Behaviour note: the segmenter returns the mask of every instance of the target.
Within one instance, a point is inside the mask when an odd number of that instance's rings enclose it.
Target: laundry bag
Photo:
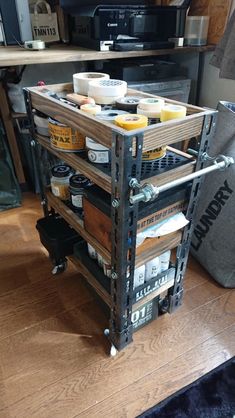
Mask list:
[[[235,288],[235,163],[223,171],[219,170],[207,175],[204,180],[201,190],[199,201],[197,206],[191,245],[191,252],[196,259],[202,264],[215,280],[225,287],[230,288]],[[209,154],[214,157],[220,154],[231,156],[235,161],[235,103],[226,102],[220,101],[217,108],[219,112],[217,126],[214,138],[212,139]]]

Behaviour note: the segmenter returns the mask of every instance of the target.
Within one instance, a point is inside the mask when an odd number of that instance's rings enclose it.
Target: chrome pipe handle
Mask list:
[[[213,165],[210,166],[197,171],[193,173],[178,179],[172,181],[165,184],[161,186],[155,186],[146,182],[142,187],[136,179],[131,179],[129,184],[131,188],[139,188],[139,193],[135,195],[130,196],[129,200],[132,205],[138,203],[142,201],[147,202],[154,200],[158,197],[160,193],[180,185],[203,175],[205,175],[213,171],[219,170],[223,170],[227,168],[234,163],[234,159],[232,157],[220,155],[215,158],[212,158],[213,161]]]

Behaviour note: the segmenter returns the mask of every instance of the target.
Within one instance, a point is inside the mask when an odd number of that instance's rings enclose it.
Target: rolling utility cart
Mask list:
[[[72,92],[72,84],[61,84],[51,86],[29,88],[25,90],[25,98],[33,136],[32,145],[35,150],[40,179],[42,179],[40,162],[37,158],[38,147],[44,147],[55,156],[89,178],[94,184],[95,189],[100,188],[105,195],[98,203],[88,198],[88,205],[93,205],[100,214],[95,225],[91,225],[74,212],[68,204],[57,197],[41,183],[42,204],[45,216],[51,216],[55,213],[60,215],[82,238],[74,247],[74,254],[68,257],[109,309],[109,326],[105,333],[109,336],[112,356],[132,341],[133,332],[156,318],[159,313],[171,313],[181,304],[183,295],[183,280],[187,262],[193,225],[193,217],[203,175],[211,171],[228,167],[233,161],[228,157],[221,156],[213,160],[209,167],[203,168],[209,158],[207,154],[209,143],[214,133],[216,122],[216,112],[188,105],[186,117],[152,125],[142,129],[127,131],[109,122],[105,122],[83,112],[58,98]],[[82,134],[95,140],[109,149],[111,154],[111,163],[101,167],[88,161],[85,154],[77,153],[66,153],[51,147],[50,139],[36,133],[33,120],[33,108],[71,127],[78,129]],[[158,219],[169,217],[171,213],[177,213],[179,209],[183,210],[189,223],[182,229],[159,238],[147,239],[136,249],[137,229],[142,228]],[[167,270],[133,290],[134,269],[163,253],[176,248],[176,257]],[[111,266],[111,277],[106,277],[88,255],[86,242],[90,244]],[[142,153],[155,149],[161,146],[168,146],[165,158],[142,164]],[[197,148],[190,155],[174,148],[174,144],[191,139],[196,137]],[[152,95],[129,90],[128,95],[148,97]],[[101,205],[102,200],[107,200],[106,211]],[[182,104],[171,100],[166,99],[167,103]],[[51,90],[57,95],[50,95]]]

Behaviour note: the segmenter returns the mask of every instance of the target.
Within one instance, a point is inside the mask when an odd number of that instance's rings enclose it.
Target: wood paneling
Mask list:
[[[190,7],[189,15],[199,15],[204,16],[202,15],[210,16],[210,19],[208,33],[208,43],[217,44],[222,36],[223,35],[229,13],[231,4],[231,0],[192,0]]]

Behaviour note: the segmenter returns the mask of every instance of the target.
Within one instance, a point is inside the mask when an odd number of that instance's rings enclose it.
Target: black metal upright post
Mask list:
[[[112,264],[111,287],[111,297],[112,301],[111,308],[110,331],[110,337],[111,341],[117,349],[121,349],[131,342],[133,333],[131,321],[132,306],[133,283],[135,264],[135,254],[138,212],[138,205],[131,206],[129,199],[131,189],[129,183],[133,175],[140,182],[143,139],[142,134],[136,135],[121,135],[114,132],[112,140],[112,160],[111,164],[112,172],[112,193],[111,197],[112,207],[111,211],[112,225]]]
[[[176,262],[176,269],[174,286],[169,289],[167,297],[168,301],[168,312],[172,312],[181,305],[183,294],[183,282],[190,248],[191,238],[194,226],[193,223],[195,211],[200,191],[204,176],[194,179],[191,190],[186,216],[189,222],[184,229],[182,236],[181,242],[177,249]],[[204,116],[203,127],[199,142],[197,161],[195,167],[195,171],[201,170],[205,166],[205,161],[203,158],[203,154],[209,152],[210,141],[214,134],[216,125],[217,111],[212,114]]]
[[[37,180],[39,188],[40,198],[41,196],[41,202],[43,210],[45,216],[47,216],[49,212],[48,209],[47,201],[45,192],[45,188],[43,182],[43,177],[41,164],[40,159],[40,155],[38,147],[40,146],[36,140],[35,137],[35,128],[33,116],[33,111],[31,99],[29,90],[26,88],[23,89],[25,102],[28,117],[30,124],[31,142],[32,154],[33,164],[36,168]]]

